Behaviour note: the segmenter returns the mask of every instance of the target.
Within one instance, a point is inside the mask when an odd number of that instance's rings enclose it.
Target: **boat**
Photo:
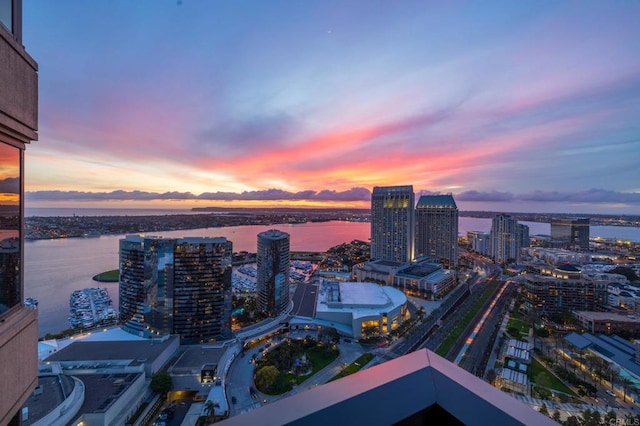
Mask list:
[[[118,315],[112,305],[111,299],[106,288],[87,288],[72,292],[69,301],[70,309],[68,319],[72,328],[89,328],[111,324],[115,323]]]

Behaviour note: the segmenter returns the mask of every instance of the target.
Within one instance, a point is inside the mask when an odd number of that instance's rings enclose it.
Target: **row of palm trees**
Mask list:
[[[606,381],[614,392],[616,383],[622,388],[624,403],[630,391],[634,393],[638,391],[633,382],[627,376],[623,374],[620,368],[616,365],[607,361],[599,356],[588,350],[581,350],[573,347],[573,352],[579,356],[577,360],[570,358],[569,367],[567,367],[567,361],[569,358],[566,354],[562,356],[565,369],[572,368],[575,374],[580,374],[575,371],[580,370],[584,381],[591,380],[594,386],[601,385]],[[562,352],[565,353],[566,349],[565,341],[562,338]],[[556,345],[556,362],[558,361],[558,347]]]

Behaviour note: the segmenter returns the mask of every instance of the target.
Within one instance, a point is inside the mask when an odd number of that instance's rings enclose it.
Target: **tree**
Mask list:
[[[539,408],[538,410],[540,413],[546,415],[544,416],[549,416],[549,412],[547,406],[543,403]]]
[[[601,416],[599,411],[597,410],[590,410],[588,409],[583,412],[582,417],[581,425],[584,426],[596,426],[600,425],[601,421]]]
[[[493,385],[497,377],[497,375],[494,369],[491,369],[487,371],[486,378],[487,382]]]
[[[164,395],[172,389],[172,378],[168,373],[164,372],[160,372],[153,375],[151,381],[150,386],[151,390],[159,394]]]
[[[577,417],[575,416],[569,416],[563,423],[563,425],[568,426],[581,426],[581,424]]]
[[[617,421],[617,416],[614,410],[611,410],[605,414],[604,419],[604,423],[607,425],[617,424],[616,419]]]
[[[561,422],[561,417],[560,412],[556,409],[553,414],[552,417],[553,420],[559,423]]]
[[[340,336],[338,331],[333,327],[322,327],[318,334],[318,339],[326,344],[337,344],[340,340]]]
[[[622,386],[623,390],[623,401],[626,402],[626,398],[627,392],[633,383],[631,380],[624,376],[620,376],[620,382]]]
[[[207,400],[204,406],[204,411],[207,418],[207,423],[211,423],[215,422],[216,417],[215,410],[216,408],[220,408],[220,405],[210,400]]]
[[[255,381],[258,388],[262,390],[266,390],[272,388],[276,384],[280,374],[279,370],[275,366],[271,365],[266,366],[261,368],[256,372],[256,376]]]

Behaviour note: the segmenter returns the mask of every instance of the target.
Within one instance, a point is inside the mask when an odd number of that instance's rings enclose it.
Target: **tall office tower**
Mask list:
[[[521,236],[522,229],[519,229],[517,220],[508,215],[501,214],[495,216],[492,221],[490,252],[492,258],[498,263],[518,262],[520,260]]]
[[[371,259],[403,263],[412,261],[414,257],[414,240],[415,236],[414,223],[414,215],[415,197],[412,185],[404,186],[374,187],[372,195],[371,208]]]
[[[435,257],[449,269],[458,265],[458,208],[451,194],[446,195],[424,195],[420,197],[415,210],[416,225],[415,244],[415,253],[416,257],[428,256]]]
[[[287,310],[290,300],[289,293],[290,253],[290,237],[288,233],[273,229],[260,233],[257,237],[257,288],[258,298],[257,309],[274,318]]]
[[[155,335],[180,334],[182,343],[201,343],[231,337],[231,273],[232,243],[224,238],[197,238],[169,239],[131,235],[120,241],[120,319],[125,330],[137,335],[148,337]]]
[[[553,218],[551,221],[551,241],[560,247],[570,250],[579,251],[589,251],[590,225],[590,218]]]
[[[37,310],[25,306],[23,259],[24,195],[24,152],[26,144],[37,139],[37,114],[38,66],[25,50],[22,44],[22,0],[2,0],[0,4],[0,364],[2,368],[2,379],[0,383],[0,424],[20,424],[20,409],[37,385],[37,366],[38,362],[37,343],[38,337]]]

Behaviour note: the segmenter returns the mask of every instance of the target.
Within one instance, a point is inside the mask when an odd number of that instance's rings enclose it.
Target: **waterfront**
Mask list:
[[[118,283],[95,283],[91,277],[101,272],[118,268],[118,241],[125,235],[110,235],[93,238],[77,238],[25,241],[25,297],[36,297],[39,302],[39,332],[40,336],[68,328],[67,316],[69,307],[69,296],[73,291],[88,287],[106,287],[116,309],[118,309]],[[333,221],[331,222],[312,222],[301,224],[259,225],[172,231],[154,233],[153,235],[178,238],[188,236],[223,236],[232,241],[234,252],[242,251],[255,252],[258,233],[275,227],[291,234],[291,249],[295,251],[324,251],[333,246],[356,239],[367,241],[370,235],[370,224],[366,223]],[[600,236],[611,238],[624,238],[640,242],[640,228],[634,228],[610,226],[591,227],[591,237]],[[464,236],[470,230],[489,231],[491,226],[491,219],[462,217],[459,221],[459,233]],[[550,225],[546,223],[522,222],[530,226],[531,234],[549,234]]]

